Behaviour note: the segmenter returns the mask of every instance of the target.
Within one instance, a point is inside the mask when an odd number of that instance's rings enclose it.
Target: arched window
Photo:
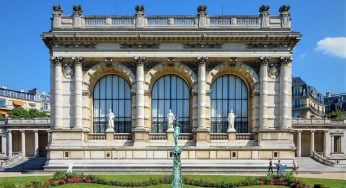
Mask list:
[[[93,108],[94,112],[93,117],[94,117],[93,124],[93,133],[103,133],[107,128],[107,117],[109,109],[111,109],[115,116],[114,121],[114,128],[115,132],[120,133],[131,133],[131,94],[129,85],[123,78],[116,75],[107,75],[100,79],[96,84],[94,88],[93,95]]]
[[[212,83],[211,90],[211,132],[216,133],[226,133],[228,126],[228,113],[232,110],[236,117],[234,123],[235,128],[238,133],[248,133],[248,90],[246,85],[243,80],[236,76],[232,75],[225,75],[218,78]]]
[[[165,133],[167,130],[167,115],[169,112],[170,108],[181,125],[180,129],[182,133],[190,132],[190,126],[189,113],[190,115],[189,106],[189,89],[185,81],[179,77],[175,75],[165,75],[158,80],[154,85],[152,91],[152,127],[151,132],[156,133]]]

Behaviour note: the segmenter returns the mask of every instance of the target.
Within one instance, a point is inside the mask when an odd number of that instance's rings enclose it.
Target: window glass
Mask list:
[[[114,121],[114,128],[115,132],[120,133],[131,133],[131,98],[130,87],[128,83],[122,78],[116,75],[107,75],[99,80],[95,86],[93,93],[93,105],[94,109],[93,132],[96,133],[104,133],[107,127],[108,122],[107,120],[109,109],[113,112],[115,116]]]
[[[211,132],[216,133],[226,133],[228,126],[228,113],[232,110],[236,117],[234,123],[235,128],[238,133],[248,133],[248,90],[246,85],[244,81],[238,77],[233,75],[225,75],[218,78],[212,83],[211,90]]]
[[[165,133],[167,130],[167,119],[166,117],[170,109],[172,110],[181,126],[181,132],[183,133],[190,132],[190,122],[189,115],[190,117],[189,100],[189,89],[185,81],[179,77],[175,75],[166,75],[157,80],[153,86],[151,95],[152,97],[152,133]]]

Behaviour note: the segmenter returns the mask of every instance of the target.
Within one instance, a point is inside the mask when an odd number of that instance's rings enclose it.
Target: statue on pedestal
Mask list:
[[[168,115],[167,113],[167,125],[168,123],[167,127],[168,129],[172,129],[173,128],[173,124],[174,120],[176,120],[175,116],[172,112],[170,108]]]
[[[173,131],[174,141],[175,145],[171,152],[174,158],[173,159],[173,168],[172,179],[173,177],[172,183],[172,187],[177,188],[181,188],[183,187],[181,171],[181,160],[180,158],[181,154],[181,150],[178,145],[178,141],[180,132],[180,125],[175,119],[173,124],[174,128],[174,133]]]
[[[231,131],[235,130],[234,125],[235,117],[236,117],[234,113],[233,114],[233,110],[232,108],[228,114],[228,130],[233,130]]]
[[[108,118],[108,125],[107,130],[114,130],[114,120],[115,116],[111,109],[109,109]]]

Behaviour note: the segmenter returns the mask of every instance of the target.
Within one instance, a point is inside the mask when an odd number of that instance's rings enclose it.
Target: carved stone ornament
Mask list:
[[[184,48],[211,48],[218,49],[222,48],[222,44],[220,43],[187,43],[183,44],[184,46]]]
[[[73,13],[74,15],[78,15],[78,16],[82,15],[83,11],[83,10],[81,5],[74,5],[73,8]]]
[[[173,57],[169,57],[167,58],[168,62],[167,64],[169,67],[173,67],[175,62],[175,58]]]
[[[65,64],[64,64],[63,68],[62,72],[63,70],[63,74],[66,79],[71,79],[73,76],[73,71],[74,73],[72,65],[73,64],[67,63]]]
[[[290,10],[290,6],[288,5],[282,5],[279,9],[280,14],[281,13],[284,12],[288,12]]]
[[[141,43],[132,43],[130,44],[126,43],[122,43],[124,44],[120,44],[120,48],[125,49],[157,49],[159,48],[159,44],[155,44]]]
[[[268,75],[269,77],[274,79],[278,77],[279,75],[279,70],[277,64],[273,64],[273,63],[269,65],[268,70]]]
[[[141,56],[136,56],[135,58],[137,65],[143,65],[145,61],[145,57]]]
[[[199,64],[205,64],[207,62],[208,58],[209,57],[201,56],[199,57],[197,57],[197,62],[198,60]]]
[[[53,47],[56,48],[64,49],[66,48],[81,49],[85,49],[85,48],[89,49],[93,49],[97,46],[96,45],[95,43],[57,43],[59,44],[54,44]]]
[[[201,15],[206,15],[207,14],[206,10],[207,12],[207,6],[205,5],[199,5],[197,8],[198,14]]]
[[[59,5],[54,5],[53,8],[53,14],[57,15],[61,15],[63,12],[63,10],[61,6]]]
[[[289,44],[282,44],[266,43],[267,44],[261,43],[250,43],[245,46],[249,49],[285,49],[289,48]]]
[[[239,66],[238,58],[236,57],[232,57],[229,59],[230,65],[230,66],[235,67]]]
[[[264,57],[260,57],[260,63],[264,65],[268,65],[269,61],[271,58],[272,57],[265,56]]]
[[[144,6],[142,5],[137,5],[135,8],[136,11],[144,11]]]
[[[267,5],[262,5],[261,7],[260,5],[259,11],[260,13],[264,12],[268,12],[270,7]]]
[[[54,64],[61,63],[63,59],[61,56],[52,56],[51,58],[51,62]]]
[[[288,65],[292,60],[292,58],[290,57],[285,56],[287,57],[282,57],[280,58],[281,62],[281,64],[286,65]]]

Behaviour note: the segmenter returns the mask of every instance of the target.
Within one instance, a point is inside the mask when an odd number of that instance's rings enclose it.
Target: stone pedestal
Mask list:
[[[110,128],[109,127],[106,131],[106,140],[114,140],[114,130]]]
[[[206,128],[197,128],[195,134],[196,146],[209,145],[210,139],[210,134],[208,129]]]
[[[236,131],[233,127],[233,129],[229,129],[227,130],[228,138],[229,141],[235,141],[236,139]]]
[[[146,144],[149,138],[149,131],[146,129],[142,127],[134,129],[133,133],[134,133],[133,139],[134,143],[134,146],[142,146]]]
[[[173,142],[174,140],[174,136],[173,135],[174,129],[172,128],[170,128],[168,129],[166,135],[167,133],[167,141],[169,142]]]

